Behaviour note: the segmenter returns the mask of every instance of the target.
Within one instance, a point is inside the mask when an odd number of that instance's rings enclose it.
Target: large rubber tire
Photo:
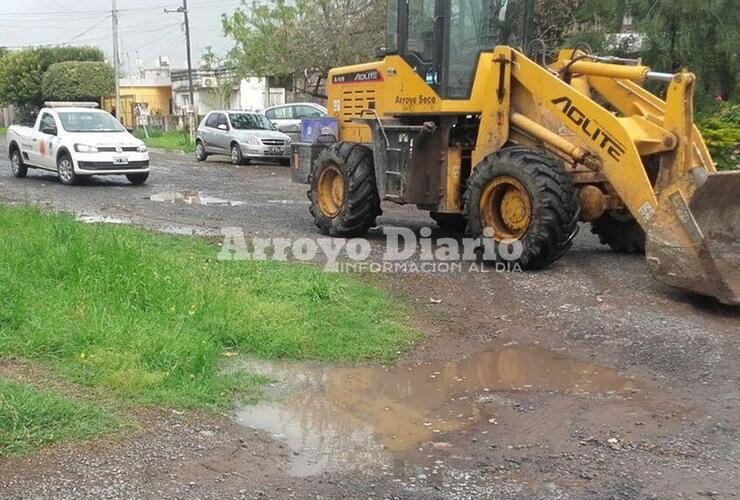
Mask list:
[[[467,225],[467,221],[464,215],[460,214],[454,214],[431,212],[430,214],[431,218],[435,221],[440,229],[452,232],[465,232]]]
[[[205,147],[202,141],[198,140],[196,144],[196,146],[195,157],[198,162],[202,162],[207,160],[208,156],[207,151],[206,153]]]
[[[73,161],[68,153],[64,153],[58,157],[57,164],[57,169],[60,182],[65,185],[78,185],[82,179],[74,171]]]
[[[11,167],[11,171],[14,177],[19,178],[23,178],[27,176],[28,169],[26,165],[24,164],[21,153],[16,145],[10,153]]]
[[[483,237],[485,228],[481,211],[481,199],[490,183],[497,179],[513,179],[526,191],[530,208],[528,221],[518,238],[523,245],[523,253],[517,262],[524,270],[535,270],[545,268],[562,258],[571,247],[578,230],[579,211],[576,190],[561,161],[539,151],[521,147],[509,147],[490,155],[476,167],[468,180],[465,196],[465,210],[468,220],[467,234],[475,238]]]
[[[309,178],[311,187],[309,198],[311,202],[311,211],[316,227],[324,234],[336,237],[355,237],[365,235],[371,228],[376,226],[376,220],[382,213],[375,177],[373,154],[368,147],[354,143],[338,143],[326,149],[320,156]],[[338,204],[336,213],[327,213],[320,200],[319,187],[327,171],[335,172],[341,179],[343,186],[343,202]]]
[[[146,173],[130,174],[126,176],[129,182],[133,185],[143,185],[147,181],[149,177],[149,172]]]
[[[593,234],[597,235],[603,245],[607,245],[615,252],[629,254],[645,254],[646,239],[646,235],[644,231],[639,225],[636,220],[629,215],[616,213],[607,212],[597,220],[593,222],[591,230]]]

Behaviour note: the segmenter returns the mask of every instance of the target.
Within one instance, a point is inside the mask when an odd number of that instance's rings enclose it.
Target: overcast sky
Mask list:
[[[102,49],[110,61],[112,52],[111,0],[0,0],[0,46],[15,47],[54,44],[93,45]],[[144,67],[151,67],[160,55],[170,56],[173,68],[186,68],[185,40],[182,14],[164,14],[164,7],[174,9],[182,5],[182,0],[117,0],[120,13],[120,33],[122,70],[127,72],[131,67],[135,72],[138,58],[142,61]],[[196,67],[205,47],[212,46],[217,54],[224,55],[232,45],[221,33],[221,14],[233,12],[240,4],[240,0],[189,0],[190,17],[193,51],[193,62]]]

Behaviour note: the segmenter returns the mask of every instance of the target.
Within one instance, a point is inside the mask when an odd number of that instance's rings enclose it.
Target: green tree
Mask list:
[[[210,71],[213,71],[216,82],[215,88],[213,89],[219,102],[220,108],[228,108],[231,100],[235,92],[235,87],[237,83],[233,70],[227,66],[227,60],[218,56],[213,52],[212,47],[207,46],[201,58],[200,68]]]
[[[740,13],[735,0],[573,0],[576,4],[573,10],[574,14],[568,29],[567,43],[571,45],[578,41],[587,41],[596,49],[620,53],[620,47],[616,47],[609,35],[620,32],[624,16],[629,13],[636,20],[636,31],[642,39],[642,47],[632,55],[643,58],[644,62],[658,71],[678,71],[685,67],[698,76],[697,94],[700,104],[704,105],[718,95],[724,100],[736,100],[740,67],[738,63],[737,48],[740,44]]]
[[[377,47],[383,44],[385,19],[385,2],[373,0],[278,0],[269,4],[252,3],[242,0],[243,5],[232,14],[223,18],[224,33],[236,44],[229,57],[241,76],[277,76],[302,75],[307,71],[322,78],[334,67],[349,65],[371,60]]]
[[[105,62],[72,61],[52,64],[44,75],[42,82],[42,91],[44,99],[67,101],[92,101],[99,102],[102,97],[113,94],[115,90],[115,74],[112,66]]]
[[[104,55],[99,49],[92,47],[56,47],[54,48],[39,48],[27,49],[8,53],[5,57],[0,58],[0,104],[12,104],[18,107],[20,111],[40,108],[43,104],[42,80],[45,73],[52,64],[68,61],[104,61]]]

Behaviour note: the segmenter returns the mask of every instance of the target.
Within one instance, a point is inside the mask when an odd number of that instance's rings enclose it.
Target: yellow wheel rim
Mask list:
[[[494,236],[497,240],[508,239],[521,239],[528,229],[532,219],[532,205],[530,196],[521,182],[511,176],[501,176],[490,181],[482,193],[480,204],[480,211],[484,228],[493,228]]]
[[[318,183],[318,199],[320,208],[324,215],[331,218],[335,218],[341,210],[345,201],[345,196],[344,179],[342,173],[336,165],[330,165],[322,171]]]

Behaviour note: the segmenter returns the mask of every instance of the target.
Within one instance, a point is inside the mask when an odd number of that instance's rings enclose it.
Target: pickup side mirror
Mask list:
[[[41,130],[42,133],[48,135],[56,136],[57,134],[57,129],[54,127],[43,127]]]
[[[224,131],[228,131],[229,129],[228,125],[224,124],[220,124],[216,127],[220,130]]]

